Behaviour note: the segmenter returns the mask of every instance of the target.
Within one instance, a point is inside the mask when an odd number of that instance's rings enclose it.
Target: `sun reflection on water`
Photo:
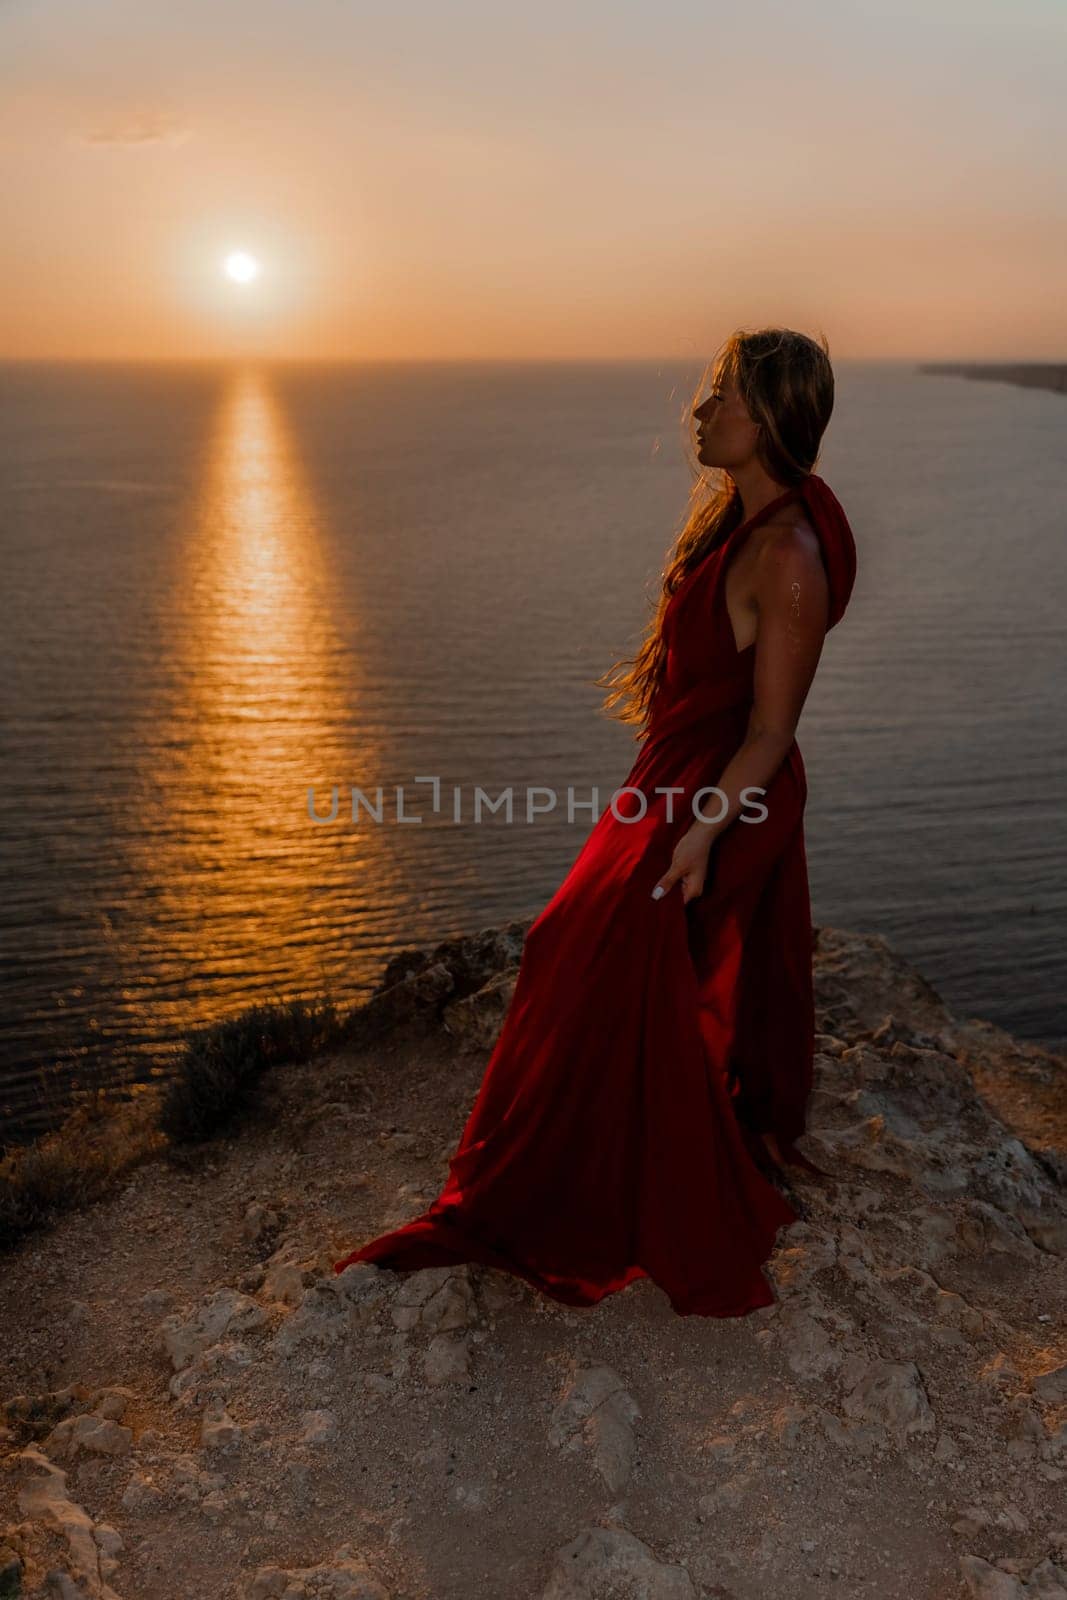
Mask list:
[[[180,1030],[268,999],[364,987],[370,974],[359,975],[359,942],[371,899],[381,899],[389,854],[377,832],[318,827],[308,819],[307,789],[322,795],[350,770],[360,707],[359,629],[347,617],[344,637],[333,610],[321,512],[301,466],[281,408],[265,377],[248,370],[233,375],[217,410],[198,498],[169,588],[174,597],[172,689],[146,760],[140,881],[145,900],[141,970],[155,974],[152,1005],[157,1024]],[[373,768],[377,752],[360,729],[359,760]]]

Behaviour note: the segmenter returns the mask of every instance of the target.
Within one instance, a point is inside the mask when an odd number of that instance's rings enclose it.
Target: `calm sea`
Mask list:
[[[270,999],[329,991],[340,1004],[358,1000],[396,949],[536,914],[563,878],[593,820],[587,807],[567,822],[566,789],[603,810],[637,752],[630,730],[603,716],[594,677],[635,647],[689,488],[679,423],[703,364],[263,368],[9,365],[0,370],[0,558],[3,572],[0,1127],[23,1130],[42,1124],[41,1082],[122,1082],[165,1071],[184,1029]],[[1067,781],[1063,607],[1067,569],[1067,404],[1061,395],[883,365],[838,364],[837,407],[817,469],[846,505],[858,542],[861,571],[847,619],[829,636],[798,734],[808,771],[807,839],[815,921],[882,933],[961,1010],[1062,1048]],[[514,789],[515,815],[471,820],[476,790]],[[351,789],[382,786],[383,821],[351,820]],[[561,810],[525,820],[528,788],[555,789]],[[325,816],[338,786],[337,822],[310,821],[308,790]]]

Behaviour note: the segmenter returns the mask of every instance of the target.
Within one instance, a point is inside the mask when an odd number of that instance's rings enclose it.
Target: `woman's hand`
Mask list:
[[[680,879],[684,905],[703,891],[710,852],[716,833],[713,825],[695,822],[680,839],[672,855],[671,865],[665,874],[659,879],[652,892],[652,898],[659,899]]]

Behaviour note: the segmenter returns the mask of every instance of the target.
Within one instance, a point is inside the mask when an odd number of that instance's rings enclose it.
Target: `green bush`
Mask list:
[[[188,1036],[172,1076],[166,1086],[160,1112],[160,1128],[174,1144],[201,1142],[229,1129],[251,1104],[258,1081],[264,1072],[278,1064],[302,1062],[341,1041],[344,1025],[332,1000],[307,1001],[300,999],[253,1006],[235,1017],[208,1025]]]

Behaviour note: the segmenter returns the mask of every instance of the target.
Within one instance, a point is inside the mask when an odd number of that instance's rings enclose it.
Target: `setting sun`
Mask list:
[[[259,276],[261,268],[257,259],[244,251],[230,253],[226,258],[224,264],[224,270],[227,276],[235,282],[243,284],[249,283]]]

